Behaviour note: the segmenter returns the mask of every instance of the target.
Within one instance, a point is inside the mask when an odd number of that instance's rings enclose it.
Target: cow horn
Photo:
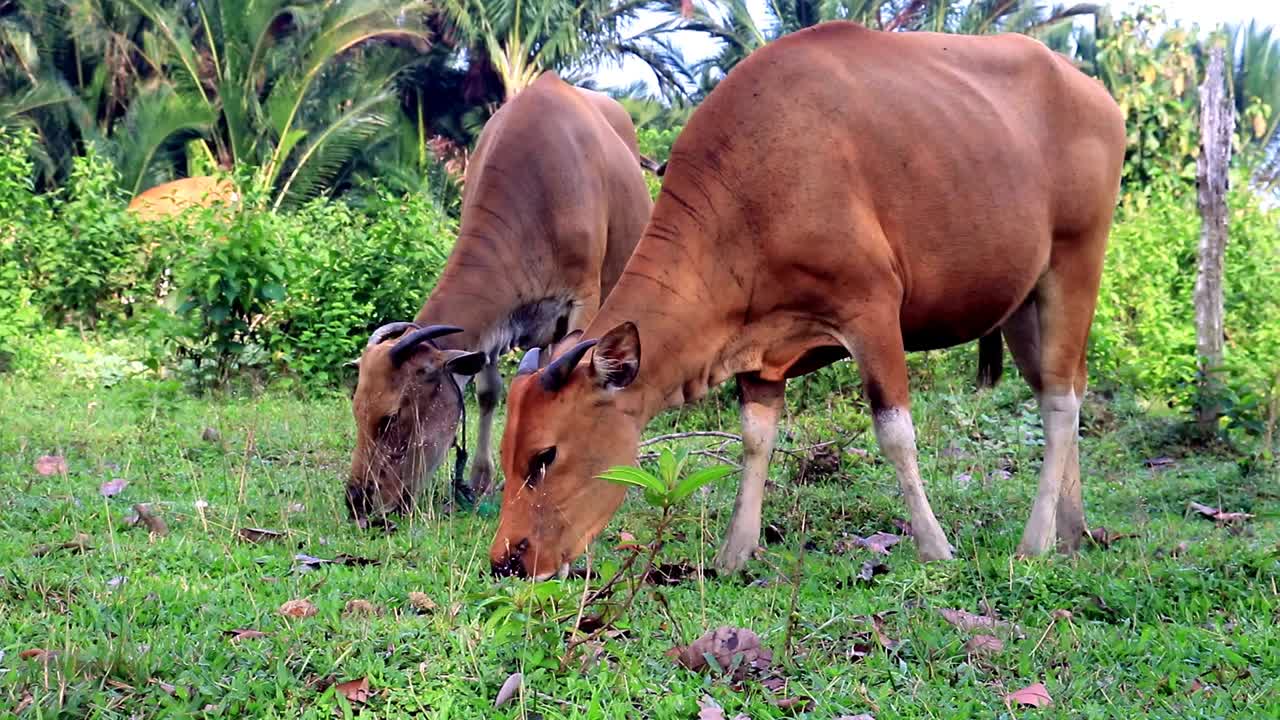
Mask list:
[[[390,356],[393,366],[398,367],[403,364],[420,344],[441,336],[462,332],[462,328],[445,325],[432,325],[427,327],[415,330],[399,339],[390,352]]]
[[[522,359],[518,367],[517,376],[536,373],[540,364],[540,349],[535,347],[529,350]]]
[[[386,340],[389,335],[400,333],[407,329],[417,327],[415,323],[409,322],[394,322],[385,324],[378,328],[371,334],[366,347],[372,347]]]
[[[544,371],[541,378],[542,388],[548,392],[556,392],[562,388],[575,368],[589,349],[597,344],[598,340],[593,339],[580,342],[552,362]]]

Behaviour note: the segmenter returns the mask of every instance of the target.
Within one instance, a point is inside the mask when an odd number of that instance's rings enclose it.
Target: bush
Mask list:
[[[33,297],[23,265],[23,249],[28,240],[25,219],[44,214],[45,210],[34,190],[35,169],[27,150],[35,136],[28,130],[14,131],[0,125],[0,372],[26,363],[20,351],[23,345],[20,341],[30,335],[38,325],[39,313],[32,301]]]
[[[452,247],[456,225],[443,208],[424,195],[397,197],[382,189],[371,196],[360,212],[340,203],[315,201],[291,218],[292,229],[284,248],[291,269],[287,298],[275,322],[279,332],[271,347],[285,355],[287,364],[309,381],[332,382],[341,378],[345,363],[358,357],[363,342],[374,327],[388,321],[413,319],[434,285]]]
[[[1129,195],[1119,210],[1109,244],[1091,342],[1091,378],[1129,387],[1137,394],[1189,413],[1196,398],[1197,360],[1193,291],[1197,269],[1200,221],[1193,193],[1136,194]],[[1225,266],[1226,351],[1225,366],[1228,419],[1234,426],[1260,434],[1268,399],[1273,396],[1280,364],[1280,276],[1280,211],[1264,209],[1250,190],[1233,190],[1230,195],[1231,223]],[[1233,187],[1247,187],[1238,177]]]

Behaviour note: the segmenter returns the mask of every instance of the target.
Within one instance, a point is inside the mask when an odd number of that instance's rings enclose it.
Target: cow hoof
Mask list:
[[[917,550],[918,556],[921,562],[925,562],[948,561],[954,558],[953,552],[950,546],[943,542],[941,545],[918,546]]]
[[[491,462],[478,462],[473,465],[469,475],[468,483],[471,495],[476,500],[482,499],[488,493],[492,486],[494,471]]]

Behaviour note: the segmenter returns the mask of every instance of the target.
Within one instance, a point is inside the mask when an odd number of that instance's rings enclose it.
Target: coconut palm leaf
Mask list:
[[[143,89],[134,97],[120,127],[111,135],[110,152],[120,176],[121,187],[133,196],[153,185],[175,178],[184,169],[178,166],[185,158],[185,144],[193,138],[202,137],[211,131],[216,119],[214,111],[199,98],[176,92],[168,83],[158,82]]]

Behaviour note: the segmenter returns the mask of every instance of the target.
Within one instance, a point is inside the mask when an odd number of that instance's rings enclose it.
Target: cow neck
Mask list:
[[[463,332],[442,337],[436,341],[440,348],[479,351],[492,355],[507,352],[510,340],[506,331],[513,313],[530,297],[539,294],[539,288],[524,287],[530,278],[527,273],[512,270],[510,261],[498,256],[493,247],[518,247],[517,240],[493,242],[499,230],[479,226],[465,218],[457,242],[434,289],[415,319],[419,325],[440,324],[461,327]]]
[[[599,337],[624,321],[635,322],[640,335],[641,361],[639,373],[632,385],[623,390],[629,412],[635,414],[642,425],[662,410],[699,399],[711,388],[737,373],[753,370],[744,363],[742,318],[749,301],[748,294],[734,276],[742,277],[743,263],[715,256],[715,242],[706,240],[707,228],[691,222],[679,234],[681,251],[677,262],[671,262],[670,241],[652,234],[655,223],[651,224],[618,283],[588,329],[585,337]]]

